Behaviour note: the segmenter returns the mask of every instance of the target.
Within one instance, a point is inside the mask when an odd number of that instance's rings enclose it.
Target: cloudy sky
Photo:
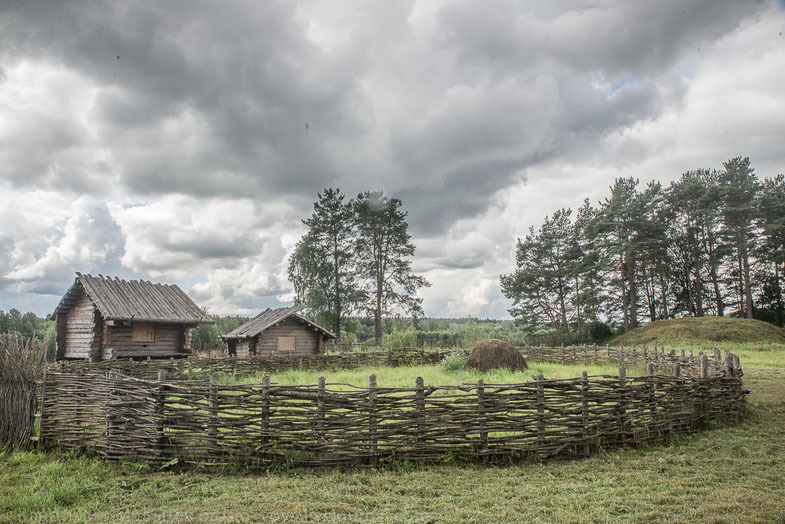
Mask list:
[[[498,276],[513,269],[515,239],[556,209],[602,199],[616,176],[671,181],[690,168],[718,167],[731,156],[750,156],[759,176],[772,176],[785,170],[785,3],[731,0],[659,1],[488,0],[312,1],[75,1],[2,0],[0,12],[0,308],[50,313],[78,271],[177,283],[213,314],[251,314],[292,300],[286,262],[320,189],[338,186],[347,194],[380,189],[403,200],[417,252],[414,268],[434,284],[421,292],[427,316],[506,317],[509,303],[500,293]]]

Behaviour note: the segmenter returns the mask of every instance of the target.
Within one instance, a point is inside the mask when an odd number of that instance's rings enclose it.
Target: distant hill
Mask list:
[[[661,344],[669,345],[725,342],[748,343],[785,343],[785,330],[771,324],[756,320],[711,316],[709,317],[672,319],[654,322],[632,330],[612,340],[611,345],[620,345],[644,344],[648,345]]]

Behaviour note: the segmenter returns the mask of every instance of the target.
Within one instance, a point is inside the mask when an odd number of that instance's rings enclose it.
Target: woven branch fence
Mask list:
[[[379,464],[390,460],[437,461],[449,458],[482,463],[588,455],[601,448],[644,445],[664,440],[668,435],[693,431],[715,421],[736,420],[742,415],[744,395],[738,359],[732,353],[692,356],[652,352],[645,376],[627,377],[623,366],[617,376],[586,376],[563,380],[547,380],[541,375],[533,382],[514,384],[487,384],[480,382],[458,386],[425,386],[419,377],[411,388],[380,388],[371,374],[367,388],[327,383],[321,376],[317,385],[289,386],[273,384],[266,375],[261,384],[221,385],[215,373],[206,381],[169,380],[162,369],[155,381],[119,375],[117,369],[102,373],[48,371],[43,381],[40,427],[40,443],[70,450],[95,452],[110,460],[126,458],[157,463],[177,462],[205,466],[226,464],[254,468],[280,463],[303,466]],[[621,349],[625,362],[633,362],[637,353]],[[570,348],[554,348],[553,355],[567,354]]]
[[[146,360],[120,359],[95,362],[81,361],[62,361],[49,368],[55,371],[77,371],[85,373],[105,373],[113,369],[123,375],[154,380],[163,369],[170,380],[207,379],[213,373],[242,377],[277,372],[289,369],[315,369],[319,370],[352,369],[377,366],[407,366],[437,364],[449,354],[460,353],[469,354],[467,349],[434,349],[396,348],[381,351],[357,352],[342,352],[324,355],[263,357],[253,356],[245,358],[223,357],[196,357],[184,359],[156,360]],[[649,363],[655,363],[656,369],[670,369],[675,362],[679,362],[683,371],[693,374],[697,373],[698,359],[691,352],[686,351],[665,353],[663,349],[640,347],[563,346],[559,347],[531,347],[517,348],[529,362],[553,362],[573,365],[614,362],[621,365],[644,366]],[[724,372],[724,357],[715,349],[710,359],[711,373]]]

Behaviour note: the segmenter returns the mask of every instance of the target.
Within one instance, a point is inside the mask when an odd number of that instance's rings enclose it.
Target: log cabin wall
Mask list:
[[[234,350],[235,350],[234,356],[236,356],[240,358],[244,358],[250,356],[250,344],[249,339],[240,339],[236,341]]]
[[[309,355],[318,354],[320,351],[321,334],[310,327],[291,317],[278,324],[267,329],[258,335],[258,339],[256,345],[256,353],[261,356],[302,355]],[[278,337],[295,337],[295,350],[282,351],[278,349]],[[238,343],[238,357],[239,355],[239,345]]]
[[[149,356],[153,358],[164,358],[188,353],[188,348],[184,347],[184,329],[191,329],[177,324],[154,324],[155,328],[154,342],[142,342],[134,341],[132,323],[107,327],[107,337],[108,341],[106,354],[110,355],[109,358],[143,358]]]
[[[91,352],[94,336],[94,305],[88,296],[82,295],[75,303],[67,313],[63,323],[58,322],[58,328],[63,328],[63,333],[58,333],[58,338],[63,340],[62,358],[69,359],[87,359],[91,357]]]

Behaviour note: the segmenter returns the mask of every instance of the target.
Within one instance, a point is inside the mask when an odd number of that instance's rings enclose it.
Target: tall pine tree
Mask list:
[[[376,344],[381,344],[382,334],[382,317],[391,313],[395,308],[415,316],[422,313],[421,298],[416,297],[417,289],[431,285],[425,278],[414,274],[411,269],[411,259],[414,255],[415,249],[408,232],[407,213],[401,209],[402,201],[396,198],[389,198],[380,192],[361,192],[353,202],[353,208],[357,234],[355,249],[355,256],[358,266],[358,276],[361,281],[364,299],[363,308],[373,316],[375,338]]]

